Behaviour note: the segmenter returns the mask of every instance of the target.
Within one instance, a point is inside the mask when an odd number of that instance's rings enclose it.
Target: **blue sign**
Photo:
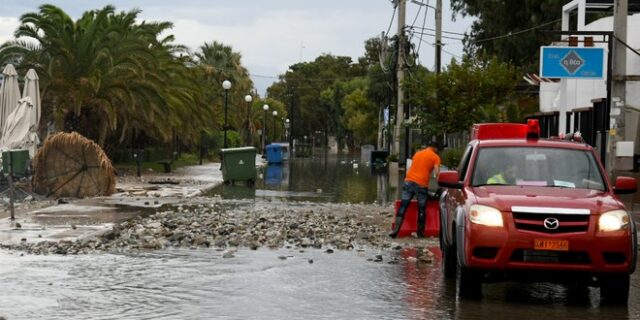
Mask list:
[[[587,48],[581,47],[564,47],[542,46],[540,53],[540,76],[544,78],[595,78],[602,79],[604,76],[604,48],[592,47]]]

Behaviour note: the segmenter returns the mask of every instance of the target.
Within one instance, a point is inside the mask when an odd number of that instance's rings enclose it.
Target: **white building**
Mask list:
[[[540,111],[544,113],[558,112],[558,133],[575,131],[574,122],[578,110],[585,110],[593,107],[593,100],[607,98],[606,88],[607,42],[597,42],[606,39],[602,36],[593,36],[594,46],[605,48],[604,75],[603,79],[562,79],[558,82],[540,82]],[[635,147],[631,154],[640,154],[640,140],[638,128],[640,113],[640,81],[626,81],[626,97],[611,97],[615,103],[611,108],[610,117],[620,114],[619,106],[624,105],[625,115],[625,139],[633,143],[618,144],[616,150],[625,148],[628,155],[630,145]],[[588,0],[574,0],[563,7],[563,31],[569,31],[569,22],[571,14],[577,10],[577,31],[613,31],[613,16],[602,18],[591,23],[585,25],[585,13],[593,2]],[[640,13],[627,16],[627,35],[626,44],[640,52],[640,37],[637,32],[640,28]],[[627,49],[626,76],[640,75],[640,56]],[[610,128],[618,128],[615,119],[611,118],[610,123]],[[582,43],[585,36],[578,36],[578,43]],[[566,46],[567,42],[557,43],[557,45]]]

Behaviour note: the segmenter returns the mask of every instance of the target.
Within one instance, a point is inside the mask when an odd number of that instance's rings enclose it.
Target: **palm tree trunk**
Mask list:
[[[105,121],[101,121],[100,124],[98,136],[98,143],[103,149],[105,145],[108,132],[108,123]]]

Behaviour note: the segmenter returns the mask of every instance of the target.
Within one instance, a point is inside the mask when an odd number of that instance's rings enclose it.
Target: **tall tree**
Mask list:
[[[351,57],[336,56],[324,54],[311,61],[292,65],[286,73],[280,76],[280,80],[267,89],[268,96],[281,101],[289,102],[293,100],[295,104],[293,133],[297,138],[320,131],[326,136],[339,134],[341,132],[340,111],[333,108],[334,104],[325,104],[321,99],[320,93],[331,86],[336,81],[350,79],[356,77],[363,76],[363,69],[353,63]]]
[[[232,47],[216,41],[202,45],[194,55],[195,60],[201,72],[202,83],[207,89],[207,104],[216,112],[216,127],[223,128],[224,90],[222,86],[223,81],[228,80],[232,83],[232,87],[228,93],[228,125],[240,133],[244,144],[252,144],[252,134],[255,129],[252,125],[252,105],[246,103],[244,97],[248,94],[255,96],[252,82],[247,69],[241,64],[241,54],[234,51]]]
[[[555,39],[554,35],[538,32],[540,30],[560,29],[562,8],[566,1],[548,0],[498,1],[450,0],[454,15],[471,16],[476,18],[472,25],[471,31],[465,38],[465,52],[475,58],[486,59],[496,56],[500,61],[509,62],[525,70],[534,69],[538,61],[538,55],[539,47],[549,43]]]
[[[519,72],[512,65],[493,59],[486,62],[478,60],[465,59],[461,62],[453,62],[438,76],[433,73],[421,73],[406,83],[409,88],[413,87],[415,94],[410,97],[409,103],[420,107],[414,125],[422,129],[429,135],[439,136],[445,133],[449,133],[468,130],[472,124],[483,122],[522,122],[522,114],[532,110],[520,110],[516,89]],[[416,86],[426,88],[426,90],[417,90]]]
[[[160,37],[173,26],[167,22],[136,22],[140,10],[116,13],[113,5],[85,12],[77,21],[72,20],[62,9],[52,5],[42,5],[37,12],[24,14],[14,35],[18,39],[22,37],[35,39],[35,44],[20,40],[10,41],[0,46],[0,64],[9,61],[18,61],[19,70],[34,68],[40,75],[44,116],[55,119],[59,126],[69,130],[75,130],[95,140],[103,146],[109,141],[121,142],[132,133],[141,132],[160,140],[170,141],[175,128],[181,130],[180,139],[187,141],[193,138],[205,124],[204,119],[211,116],[211,112],[202,107],[204,96],[200,86],[194,81],[196,77],[194,71],[186,66],[186,59],[178,56],[185,49],[172,44],[173,36]]]

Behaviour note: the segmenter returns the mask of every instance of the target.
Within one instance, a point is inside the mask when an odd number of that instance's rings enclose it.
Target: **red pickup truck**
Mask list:
[[[471,139],[456,171],[442,171],[438,179],[439,185],[445,188],[440,198],[440,245],[443,255],[443,268],[445,277],[456,278],[458,273],[458,294],[462,297],[481,297],[483,282],[506,281],[541,281],[564,282],[600,287],[601,300],[606,303],[626,304],[629,296],[630,276],[635,270],[637,255],[636,227],[631,216],[616,194],[636,192],[636,179],[618,176],[613,187],[591,146],[580,142],[577,134],[574,139],[539,139],[539,125],[534,119],[525,124],[480,124],[473,127]]]

